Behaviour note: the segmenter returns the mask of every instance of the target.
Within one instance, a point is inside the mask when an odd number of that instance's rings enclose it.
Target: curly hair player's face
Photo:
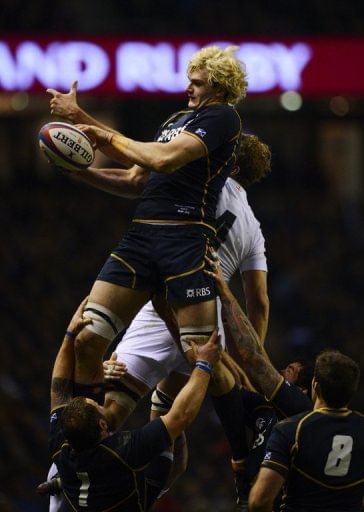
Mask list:
[[[195,70],[189,74],[189,82],[186,88],[186,90],[189,99],[188,103],[188,107],[196,109],[202,106],[208,102],[214,102],[219,100],[218,93],[218,89],[210,85],[207,80],[207,70]]]

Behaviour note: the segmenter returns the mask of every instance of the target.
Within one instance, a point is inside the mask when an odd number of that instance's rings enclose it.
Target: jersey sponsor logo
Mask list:
[[[198,135],[202,137],[204,137],[205,136],[207,132],[203,129],[201,128],[199,128],[194,132]]]
[[[168,123],[167,128],[163,129],[161,133],[157,139],[157,142],[168,142],[175,138],[176,137],[185,130],[188,126],[194,119],[195,118],[197,118],[197,114],[195,117],[188,120],[184,125],[177,128],[169,128],[168,130],[168,127],[173,126],[173,123]]]
[[[210,287],[202,287],[204,288],[191,289],[187,289],[186,292],[186,297],[189,298],[195,298],[209,296],[211,293]]]
[[[196,208],[192,206],[186,205],[180,205],[176,204],[174,205],[177,209],[177,212],[180,214],[186,215],[190,215],[195,212]]]
[[[168,142],[170,141],[180,134],[185,128],[185,126],[181,126],[183,127],[168,129],[163,129],[161,133],[157,140],[159,142]]]

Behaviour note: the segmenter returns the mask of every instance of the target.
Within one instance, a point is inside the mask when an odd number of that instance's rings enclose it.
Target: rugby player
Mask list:
[[[213,365],[219,360],[221,350],[216,329],[205,345],[197,346],[192,343],[194,355],[196,359],[195,366],[187,383],[177,396],[169,412],[138,430],[112,433],[104,409],[99,403],[102,386],[91,381],[81,384],[77,382],[75,374],[77,355],[74,350],[74,341],[77,336],[93,320],[83,317],[86,299],[78,309],[70,323],[54,363],[51,386],[51,418],[50,447],[62,484],[63,494],[73,510],[96,511],[108,510],[130,512],[148,511],[162,489],[170,471],[171,444],[193,420],[197,414],[207,391]]]
[[[271,430],[278,418],[284,418],[300,412],[310,410],[312,406],[311,401],[307,395],[307,372],[309,368],[309,364],[297,361],[291,363],[281,372],[274,367],[260,339],[253,326],[233,295],[224,277],[220,260],[218,255],[212,249],[206,259],[210,267],[204,271],[215,279],[222,304],[223,313],[228,329],[229,335],[227,341],[239,364],[247,374],[249,380],[260,394],[241,390],[241,398],[245,412],[244,420],[254,433],[253,449],[245,459],[233,462],[238,499],[237,504],[237,510],[242,511],[247,510],[247,495],[264,453],[264,448]]]
[[[154,142],[143,143],[132,140],[112,130],[86,125],[80,126],[102,150],[111,150],[120,161],[133,163],[132,172],[137,176],[149,175],[131,226],[105,264],[93,285],[84,315],[94,320],[77,337],[74,348],[79,356],[76,361],[76,375],[79,382],[99,382],[103,376],[102,359],[107,347],[114,337],[127,326],[136,314],[154,293],[163,293],[175,311],[182,345],[187,337],[202,343],[206,342],[217,323],[214,281],[203,272],[208,241],[215,236],[215,216],[217,199],[225,181],[235,166],[241,137],[241,120],[234,106],[245,94],[247,84],[245,71],[234,55],[234,48],[207,47],[194,54],[188,66],[188,109],[171,116],[158,131]],[[218,363],[216,371],[225,371]]]
[[[288,512],[310,512],[314,511],[327,512],[360,512],[364,494],[364,415],[347,408],[358,386],[360,371],[358,365],[350,358],[337,351],[327,350],[320,354],[316,360],[312,385],[312,394],[314,402],[313,411],[299,414],[281,422],[276,425],[268,442],[265,457],[256,482],[251,491],[249,498],[249,511],[254,512],[271,512],[274,500],[284,485],[283,501],[280,510]]]
[[[238,160],[239,169],[234,172],[234,180],[228,179],[220,195],[217,208],[217,225],[219,252],[225,277],[229,280],[236,271],[240,272],[246,299],[248,315],[263,342],[267,328],[269,309],[266,274],[267,268],[265,254],[264,239],[259,225],[247,201],[245,188],[264,177],[270,170],[270,149],[253,135],[243,134]],[[174,327],[168,322],[169,328],[156,312],[150,301],[136,316],[117,348],[118,361],[127,363],[128,371],[125,375],[124,367],[117,373],[118,366],[113,360],[106,366],[107,372],[112,367],[118,380],[122,374],[122,379],[112,392],[107,393],[106,409],[112,408],[120,426],[134,408],[138,400],[158,384],[162,380],[153,395],[153,410],[167,412],[175,396],[190,374],[190,369],[173,340]],[[76,178],[93,186],[121,196],[138,196],[142,189],[142,183],[128,182],[130,172],[114,169],[89,169],[75,175]],[[234,386],[227,389],[230,402],[235,396],[234,413],[231,423],[227,421],[222,397],[215,397],[216,407],[230,441],[233,456],[232,461],[233,469],[247,454],[243,412],[238,410],[241,404],[239,390]],[[66,105],[62,113],[74,110],[67,105],[70,94],[59,96]],[[105,377],[112,378],[109,372]],[[183,472],[183,464],[179,471]]]

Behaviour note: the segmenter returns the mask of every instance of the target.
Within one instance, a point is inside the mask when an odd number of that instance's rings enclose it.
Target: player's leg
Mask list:
[[[102,358],[109,344],[115,337],[131,320],[138,311],[149,298],[149,291],[137,290],[98,280],[94,284],[84,311],[84,316],[92,319],[92,323],[82,330],[75,340],[75,352],[76,356],[75,369],[75,381],[81,384],[99,383],[103,381],[103,375]]]
[[[186,377],[176,375],[173,381],[173,387],[169,387],[166,392],[174,397],[185,382],[190,372],[189,366],[178,349],[171,334],[163,321],[156,312],[151,302],[148,302],[135,317],[119,343],[115,349],[116,361],[111,361],[108,365],[108,372],[104,377],[108,384],[105,400],[106,409],[113,417],[117,417],[117,426],[120,426],[134,409],[138,400],[142,397],[174,370],[186,374]],[[117,360],[126,364],[127,372],[121,376],[115,373],[116,381],[111,374]],[[163,383],[161,389],[165,388]]]
[[[222,361],[214,369],[209,392],[212,396],[215,409],[223,427],[231,448],[233,469],[237,471],[244,466],[249,450],[246,436],[244,410],[243,404],[238,386],[232,373]],[[180,326],[181,338],[185,334],[193,339],[194,326],[193,326],[194,319],[202,319],[204,314],[206,319],[212,319],[215,317],[211,313],[211,301],[177,309],[177,317],[183,326],[188,320],[192,326],[184,333]],[[221,333],[223,329],[221,319],[218,326]],[[196,342],[203,341],[203,338],[197,337],[194,341]],[[241,500],[237,502],[238,507],[243,505]],[[182,343],[185,349],[188,349],[188,344]],[[208,324],[208,320],[204,325]],[[186,353],[188,358],[188,350]]]
[[[172,406],[174,399],[188,380],[190,372],[188,367],[181,357],[181,362],[179,366],[158,384],[151,397],[151,420],[164,415],[169,411]],[[183,432],[175,441],[171,449],[172,463],[169,474],[158,497],[162,497],[179,477],[186,471],[188,460],[188,447],[185,433]],[[180,374],[180,371],[185,372]]]
[[[99,382],[103,375],[102,362],[102,357],[107,347],[117,334],[127,326],[138,311],[148,300],[155,285],[153,271],[150,259],[154,241],[149,235],[148,229],[143,226],[132,225],[124,235],[116,249],[112,252],[102,268],[92,288],[85,310],[85,316],[92,318],[92,322],[80,334],[76,340],[75,346],[76,352],[76,366],[75,370],[77,382],[84,383],[90,382],[95,383]]]

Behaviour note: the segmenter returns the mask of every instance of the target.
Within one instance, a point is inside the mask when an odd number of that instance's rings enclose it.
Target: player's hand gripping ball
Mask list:
[[[57,166],[72,171],[80,171],[90,166],[94,159],[95,155],[91,140],[80,130],[70,124],[59,122],[50,122],[41,128],[39,134],[39,143],[40,147],[48,159]]]

